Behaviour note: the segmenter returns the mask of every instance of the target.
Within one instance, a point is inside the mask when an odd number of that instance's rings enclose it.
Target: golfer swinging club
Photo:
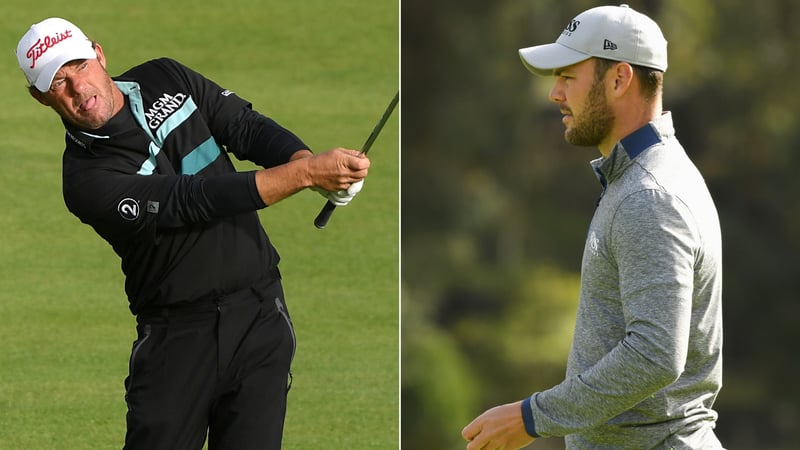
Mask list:
[[[575,145],[597,147],[602,156],[591,163],[604,191],[588,230],[582,265],[580,296],[574,335],[565,378],[561,383],[517,402],[490,409],[468,424],[462,432],[469,450],[518,449],[536,439],[563,435],[568,449],[721,449],[714,432],[717,414],[712,407],[721,386],[722,361],[721,270],[721,236],[716,209],[704,181],[675,136],[671,113],[662,111],[662,76],[667,67],[667,43],[655,22],[625,5],[593,8],[572,19],[555,43],[520,49],[523,64],[535,74],[556,77],[549,96],[563,114],[566,141]]]
[[[59,114],[66,130],[63,160],[63,197],[69,210],[106,240],[120,257],[131,311],[137,318],[138,338],[132,348],[125,398],[128,406],[125,450],[200,450],[208,432],[209,449],[280,449],[295,341],[278,270],[279,256],[260,223],[257,211],[307,188],[314,188],[339,207],[347,204],[360,189],[371,162],[355,150],[337,148],[315,156],[297,136],[252,109],[249,103],[172,59],[159,59],[141,64],[112,79],[106,71],[106,57],[100,45],[89,40],[77,26],[61,18],[50,18],[32,26],[19,42],[16,51],[19,65],[28,80],[30,96]],[[265,169],[237,173],[228,153],[241,160],[250,160]]]

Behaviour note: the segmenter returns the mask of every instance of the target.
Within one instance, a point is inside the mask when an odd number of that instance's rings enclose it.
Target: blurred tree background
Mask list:
[[[562,381],[572,335],[584,238],[600,188],[587,162],[600,155],[596,150],[566,145],[557,107],[546,99],[553,80],[533,76],[521,65],[516,49],[554,41],[569,20],[583,10],[606,3],[582,0],[475,0],[443,1],[403,0],[401,34],[403,104],[402,132],[402,447],[409,449],[464,449],[459,430],[487,407],[517,400]],[[798,357],[790,350],[800,337],[797,261],[800,250],[800,178],[794,173],[800,162],[798,63],[800,10],[793,1],[629,0],[631,6],[657,20],[669,42],[669,68],[665,77],[665,109],[673,112],[678,137],[704,175],[720,212],[724,243],[724,385],[715,407],[720,412],[717,433],[728,449],[796,449],[800,391],[796,381]],[[562,439],[540,440],[531,449],[563,449]]]

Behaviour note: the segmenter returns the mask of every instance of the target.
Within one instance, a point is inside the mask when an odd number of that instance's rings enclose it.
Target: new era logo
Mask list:
[[[614,43],[611,41],[605,38],[603,48],[605,50],[617,50],[618,48],[618,46]]]

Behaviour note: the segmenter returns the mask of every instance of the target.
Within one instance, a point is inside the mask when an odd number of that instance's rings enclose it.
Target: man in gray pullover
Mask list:
[[[471,422],[462,432],[470,450],[518,449],[541,437],[564,436],[568,449],[722,449],[714,433],[717,414],[711,407],[722,385],[721,242],[718,216],[705,182],[676,138],[670,113],[662,111],[662,83],[667,64],[666,42],[656,22],[624,5],[593,8],[572,19],[556,42],[519,50],[524,65],[535,74],[556,76],[549,98],[561,108],[567,143],[598,148],[602,156],[591,164],[604,189],[588,231],[583,257],[581,288],[575,331],[564,382],[517,402],[492,408]]]

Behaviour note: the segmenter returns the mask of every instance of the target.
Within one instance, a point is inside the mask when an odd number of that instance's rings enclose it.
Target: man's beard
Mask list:
[[[575,117],[574,127],[565,131],[565,139],[568,143],[579,146],[597,146],[610,134],[615,120],[615,116],[608,104],[605,95],[603,83],[598,81],[592,87],[587,96],[587,104],[580,118]]]

